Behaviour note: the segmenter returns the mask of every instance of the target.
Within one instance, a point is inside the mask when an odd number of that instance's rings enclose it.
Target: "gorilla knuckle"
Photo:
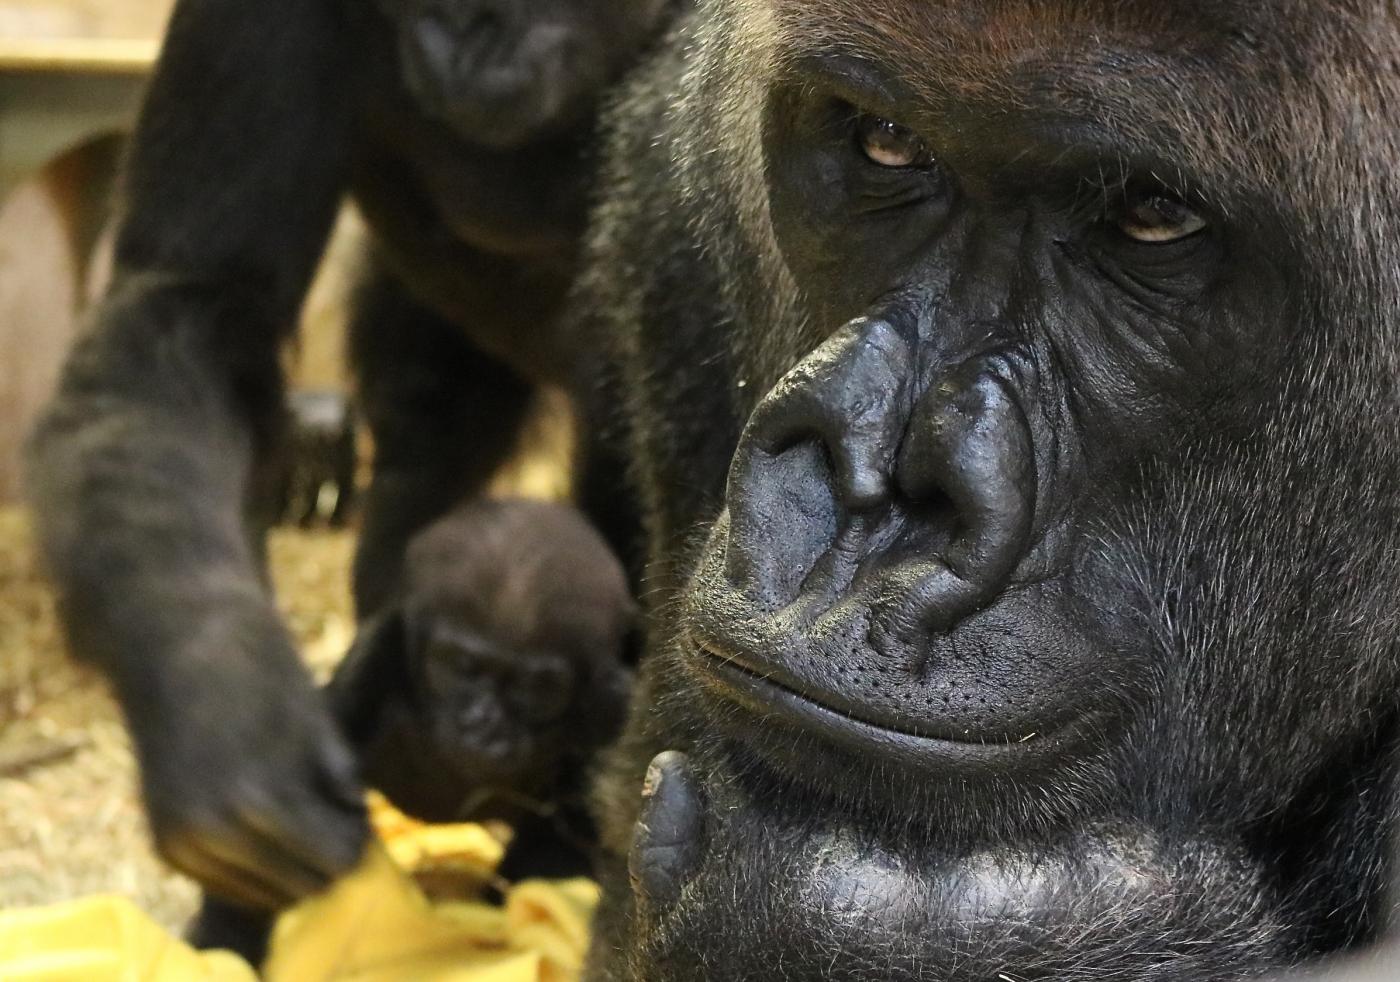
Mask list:
[[[235,826],[230,820],[207,813],[197,813],[164,819],[153,826],[153,835],[156,852],[171,865],[181,868],[192,868],[208,842],[232,840],[235,836]]]

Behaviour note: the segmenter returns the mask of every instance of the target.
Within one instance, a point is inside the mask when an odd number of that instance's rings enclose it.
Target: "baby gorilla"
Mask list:
[[[359,754],[363,779],[403,810],[426,821],[506,819],[516,831],[500,872],[508,881],[534,876],[563,877],[591,872],[591,844],[596,837],[584,803],[589,762],[624,721],[631,678],[624,656],[636,613],[623,569],[601,537],[570,506],[523,500],[478,500],[461,506],[416,535],[408,547],[401,595],[366,625],[325,690],[332,712]],[[198,946],[231,948],[257,964],[264,954],[270,918],[208,897],[189,935]]]
[[[635,612],[623,570],[602,539],[573,508],[541,501],[472,501],[420,532],[409,545],[401,600],[368,625],[327,688],[333,713],[361,754],[364,779],[407,812],[431,822],[502,817],[518,825],[506,875],[566,875],[587,869],[579,843],[589,839],[582,807],[583,771],[597,748],[614,736],[624,716],[631,675],[622,657]]]

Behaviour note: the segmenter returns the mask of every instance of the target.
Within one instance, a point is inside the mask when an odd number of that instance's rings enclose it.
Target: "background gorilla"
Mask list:
[[[1400,28],[1390,4],[946,0],[708,0],[634,86],[616,115],[605,190],[579,304],[615,335],[651,545],[653,634],[634,713],[599,795],[608,859],[590,980],[766,980],[1230,980],[1366,945],[1383,929],[1395,802],[1400,346],[1400,209],[1391,178],[1400,159]]]
[[[260,529],[282,417],[281,353],[341,197],[349,191],[371,224],[376,248],[350,341],[377,456],[354,584],[360,614],[377,611],[395,594],[404,543],[413,532],[480,488],[515,443],[534,380],[570,384],[583,355],[556,325],[584,223],[597,99],[658,30],[665,0],[180,0],[130,149],[114,286],[69,362],[60,392],[38,431],[30,463],[30,493],[74,652],[109,673],[134,734],[152,826],[162,855],[228,900],[270,909],[321,886],[357,858],[367,829],[354,761],[303,670],[263,580]],[[605,518],[620,499],[596,494],[590,499]]]

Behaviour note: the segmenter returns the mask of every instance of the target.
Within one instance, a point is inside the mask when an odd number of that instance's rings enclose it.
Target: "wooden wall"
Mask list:
[[[160,36],[174,0],[0,0],[0,38],[81,38],[146,39]]]

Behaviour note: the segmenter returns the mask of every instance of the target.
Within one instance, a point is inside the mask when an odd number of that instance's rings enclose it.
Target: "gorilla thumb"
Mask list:
[[[643,788],[644,806],[636,827],[629,857],[629,871],[634,893],[640,903],[663,907],[673,904],[678,898],[687,880],[699,863],[702,843],[702,800],[686,754],[667,750],[655,757],[649,766]]]

